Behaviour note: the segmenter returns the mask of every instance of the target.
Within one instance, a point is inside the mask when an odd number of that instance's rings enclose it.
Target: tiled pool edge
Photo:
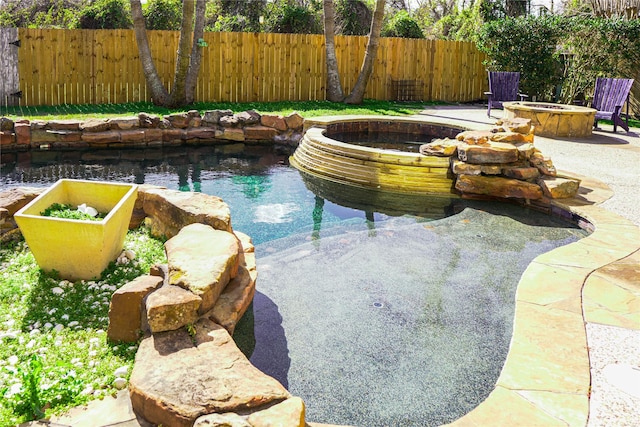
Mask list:
[[[597,301],[600,271],[618,262],[625,263],[629,257],[640,255],[640,228],[628,220],[597,206],[611,196],[611,191],[597,181],[584,178],[580,197],[553,203],[561,210],[584,219],[595,228],[592,234],[579,241],[538,256],[523,273],[517,288],[513,336],[508,355],[494,391],[476,409],[448,425],[455,426],[495,425],[523,426],[540,425],[548,426],[587,425],[591,377],[585,323],[590,321],[615,326],[640,328],[640,322],[631,320],[640,317],[640,313],[629,313],[614,302],[604,306]]]

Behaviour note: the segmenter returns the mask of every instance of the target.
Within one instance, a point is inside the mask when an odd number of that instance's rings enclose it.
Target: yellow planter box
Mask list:
[[[62,179],[16,213],[14,217],[40,268],[46,271],[56,270],[62,278],[72,280],[96,278],[121,253],[137,194],[137,186],[131,184]],[[74,206],[85,204],[94,208],[103,213],[108,212],[105,218],[99,221],[74,220],[43,216],[39,214],[54,203],[67,204]]]

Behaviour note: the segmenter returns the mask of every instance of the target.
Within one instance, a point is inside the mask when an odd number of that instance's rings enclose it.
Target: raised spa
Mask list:
[[[401,117],[360,117],[326,117],[304,122],[308,128],[290,162],[296,168],[311,175],[339,183],[402,193],[417,194],[453,194],[454,178],[450,171],[449,158],[426,156],[405,149],[429,142],[436,138],[452,138],[466,129]],[[371,137],[372,143],[362,143],[361,139],[365,134]],[[349,135],[353,136],[354,143],[349,142]]]

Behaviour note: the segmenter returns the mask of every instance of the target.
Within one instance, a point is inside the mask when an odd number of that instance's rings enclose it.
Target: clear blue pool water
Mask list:
[[[511,335],[516,285],[523,271],[535,256],[579,239],[585,234],[571,225],[531,210],[506,204],[474,202],[445,198],[402,196],[353,189],[309,178],[287,165],[288,154],[269,147],[218,146],[214,147],[184,147],[168,150],[119,150],[76,152],[35,152],[12,157],[4,155],[0,183],[3,189],[18,186],[46,186],[61,178],[104,180],[154,184],[185,191],[200,191],[221,197],[230,205],[233,228],[251,235],[255,243],[259,274],[255,302],[236,329],[235,341],[255,365],[306,401],[308,421],[369,427],[440,425],[454,420],[477,406],[492,390],[506,356]]]

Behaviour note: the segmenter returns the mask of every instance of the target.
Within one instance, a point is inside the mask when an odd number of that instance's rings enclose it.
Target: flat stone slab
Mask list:
[[[291,395],[278,381],[263,373],[252,365],[239,350],[226,330],[208,319],[201,319],[194,325],[195,333],[192,337],[184,328],[176,331],[159,333],[145,339],[140,344],[130,381],[130,393],[133,409],[151,423],[175,427],[191,427],[199,416],[214,413],[237,412],[288,399]]]
[[[213,308],[221,293],[232,278],[236,277],[239,265],[239,242],[235,235],[225,231],[215,230],[210,226],[202,224],[192,224],[183,228],[177,235],[166,242],[165,247],[168,262],[169,284],[179,286],[192,292],[203,300],[198,313],[202,314]]]
[[[459,175],[456,181],[455,188],[463,193],[483,195],[505,198],[520,198],[524,199],[537,200],[542,198],[543,194],[540,186],[524,181],[508,178],[467,175]]]
[[[153,189],[144,189],[138,194],[141,199],[144,211],[147,215],[153,234],[157,236],[163,235],[170,238],[176,235],[181,229],[187,225],[195,223],[207,224],[215,229],[231,232],[231,217],[229,207],[221,198],[195,192],[184,192],[173,190]]]
[[[163,281],[162,277],[147,275],[143,275],[126,284],[115,292],[112,297],[110,304],[109,315],[109,325],[107,333],[109,339],[116,341],[135,342],[140,338],[142,330],[141,313],[142,302],[145,297],[162,285]]]
[[[152,333],[175,330],[187,325],[195,322],[198,317],[198,310],[202,302],[202,299],[188,290],[182,288],[177,286],[167,285],[154,292],[147,298],[146,307],[147,322]]]

